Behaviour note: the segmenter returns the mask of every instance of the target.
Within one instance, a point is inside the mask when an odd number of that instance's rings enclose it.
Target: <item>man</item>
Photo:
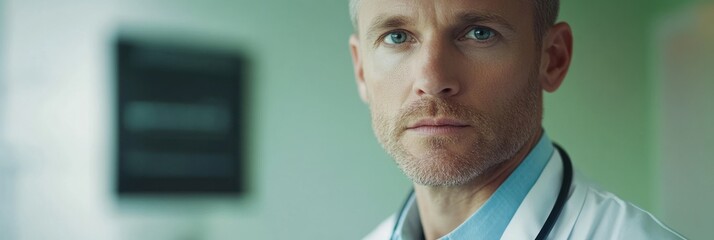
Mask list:
[[[414,184],[414,192],[408,198],[402,210],[388,219],[369,235],[368,239],[557,239],[682,239],[680,235],[667,228],[648,213],[609,193],[589,185],[578,174],[572,175],[569,159],[564,151],[557,150],[541,128],[543,90],[552,92],[558,89],[569,67],[572,51],[572,34],[568,23],[555,23],[559,2],[555,0],[351,0],[350,5],[355,32],[349,40],[359,94],[370,107],[374,131],[379,141]]]

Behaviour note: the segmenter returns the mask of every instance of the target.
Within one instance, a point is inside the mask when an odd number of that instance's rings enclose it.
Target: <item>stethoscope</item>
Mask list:
[[[569,156],[564,149],[557,144],[553,144],[560,155],[564,166],[563,175],[563,180],[561,184],[560,190],[553,207],[546,221],[535,239],[538,240],[544,240],[550,233],[558,219],[561,212],[565,205],[572,181],[573,170],[571,161]],[[390,239],[395,240],[396,233],[399,222],[406,210],[409,201],[415,192],[412,190],[406,201],[404,203],[396,220]]]

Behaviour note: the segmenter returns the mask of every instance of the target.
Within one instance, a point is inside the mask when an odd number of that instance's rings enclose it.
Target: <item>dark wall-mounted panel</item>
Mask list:
[[[116,44],[117,118],[117,189],[120,194],[135,193],[240,193],[244,188],[244,158],[245,100],[244,58],[238,54],[207,50],[196,47],[173,47],[121,39]]]

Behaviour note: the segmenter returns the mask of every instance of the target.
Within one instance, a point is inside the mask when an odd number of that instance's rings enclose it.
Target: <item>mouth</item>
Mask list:
[[[459,133],[464,129],[470,126],[465,122],[459,120],[447,118],[426,118],[411,124],[407,126],[407,131],[428,135],[443,135]]]

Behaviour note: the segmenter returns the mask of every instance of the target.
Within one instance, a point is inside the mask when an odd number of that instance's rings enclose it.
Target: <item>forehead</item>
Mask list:
[[[529,27],[533,21],[532,14],[533,7],[532,0],[360,0],[358,12],[358,26],[360,32],[365,32],[375,21],[395,17],[401,17],[415,20],[413,24],[429,24],[433,25],[448,24],[458,21],[460,16],[471,14],[474,15],[485,15],[494,16],[507,21],[516,28]]]

